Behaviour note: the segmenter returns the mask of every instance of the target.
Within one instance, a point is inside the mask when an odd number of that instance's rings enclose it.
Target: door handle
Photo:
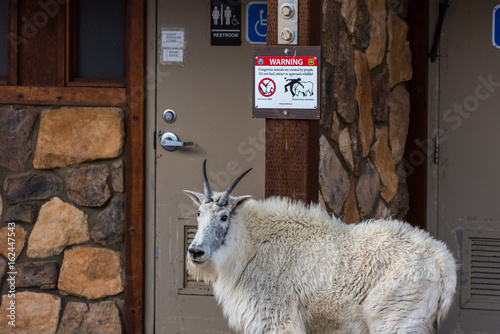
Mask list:
[[[179,147],[188,146],[192,146],[194,142],[183,142],[179,141],[179,139],[177,135],[171,132],[167,132],[163,134],[162,134],[161,138],[160,143],[163,148],[168,151],[173,151]]]

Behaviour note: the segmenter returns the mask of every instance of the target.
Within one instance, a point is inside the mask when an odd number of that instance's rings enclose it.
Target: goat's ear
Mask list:
[[[203,204],[205,200],[205,198],[204,194],[199,193],[192,191],[187,190],[183,190],[184,193],[189,196],[196,206],[201,206],[202,202]]]
[[[253,197],[252,195],[243,195],[245,196],[232,197],[231,195],[230,200],[230,205],[232,209],[231,210],[232,212],[236,212],[238,209],[242,207],[244,203],[250,199],[254,198]]]

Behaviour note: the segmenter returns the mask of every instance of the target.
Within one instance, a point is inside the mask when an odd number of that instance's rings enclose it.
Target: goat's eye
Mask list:
[[[200,211],[198,209],[197,214],[199,217],[200,215]]]
[[[227,215],[223,215],[221,218],[222,221],[227,221],[228,217]]]

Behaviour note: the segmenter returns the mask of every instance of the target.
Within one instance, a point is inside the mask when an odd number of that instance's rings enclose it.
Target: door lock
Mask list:
[[[166,109],[163,113],[163,118],[165,122],[170,124],[174,122],[175,122],[176,118],[176,114],[174,110],[170,109]]]
[[[163,148],[168,151],[173,151],[177,149],[177,147],[186,146],[192,146],[194,142],[183,142],[179,141],[179,139],[177,135],[171,132],[166,132],[161,135],[161,138],[160,143]]]

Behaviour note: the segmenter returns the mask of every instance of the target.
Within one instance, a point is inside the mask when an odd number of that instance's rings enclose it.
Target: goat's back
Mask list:
[[[456,283],[456,269],[453,257],[442,242],[435,240],[426,232],[395,220],[377,220],[364,222],[356,225],[347,225],[329,216],[317,206],[310,207],[277,197],[263,201],[249,201],[238,215],[234,225],[245,230],[245,248],[241,239],[232,251],[228,234],[228,253],[244,248],[248,255],[244,257],[246,264],[225,266],[228,272],[219,273],[220,281],[216,283],[216,292],[233,328],[251,328],[252,322],[265,326],[266,320],[277,323],[298,322],[292,328],[308,328],[308,332],[321,333],[361,333],[376,332],[389,333],[398,332],[399,328],[413,328],[415,333],[426,333],[435,321],[441,319],[447,313],[452,301]],[[243,268],[241,272],[229,273],[232,268]]]

